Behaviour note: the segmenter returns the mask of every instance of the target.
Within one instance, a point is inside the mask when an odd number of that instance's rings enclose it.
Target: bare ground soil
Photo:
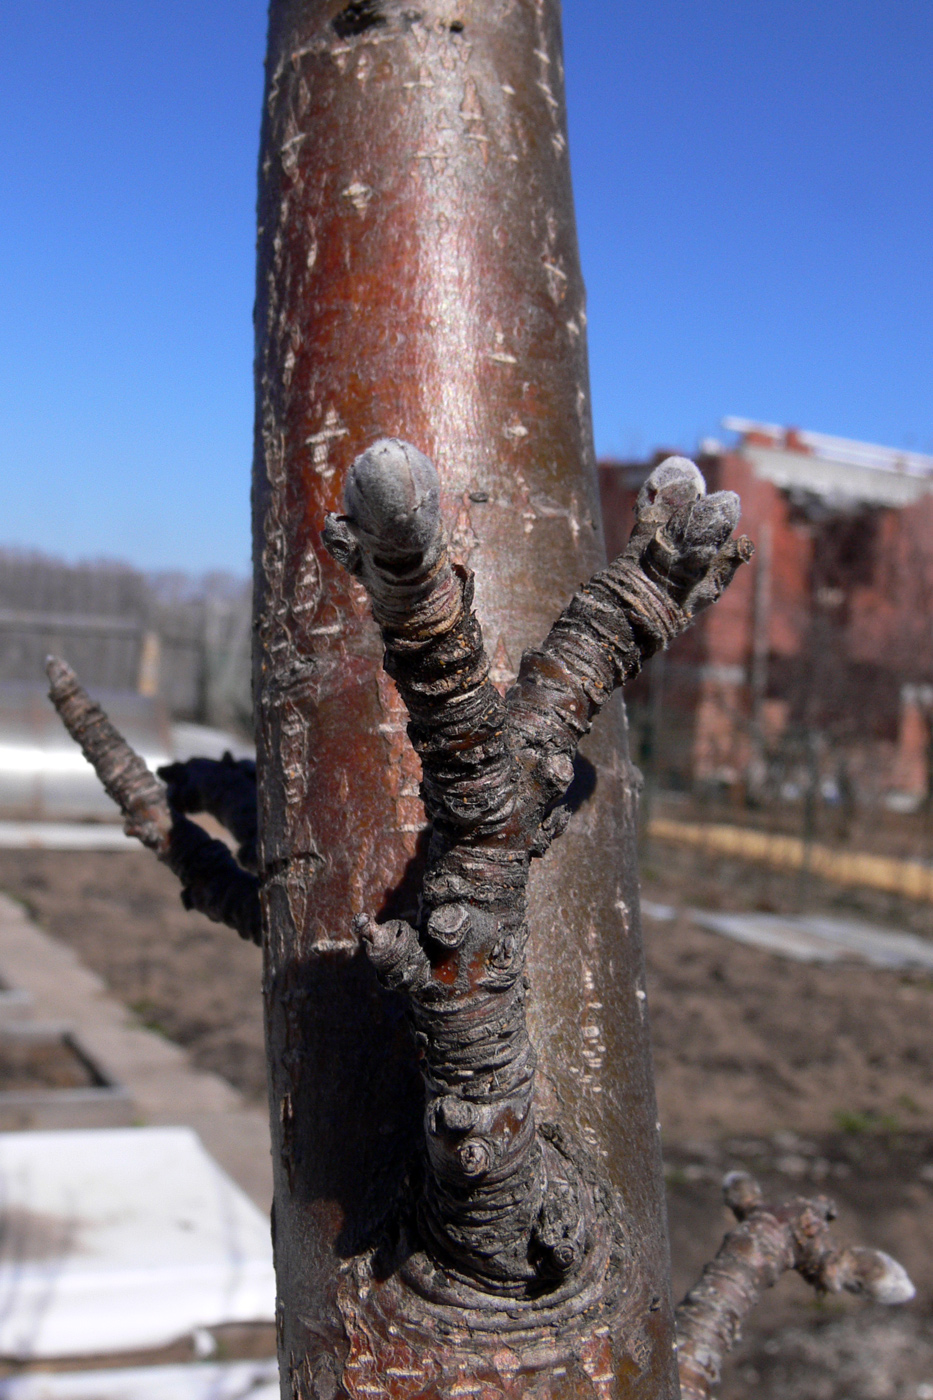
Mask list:
[[[146,852],[61,852],[0,850],[0,888],[23,903],[43,929],[70,945],[144,1023],[187,1048],[197,1066],[220,1073],[252,1100],[263,1101],[266,1089],[261,996],[261,951],[227,929],[183,908],[176,878]]]
[[[699,929],[683,913],[670,921],[645,923],[649,990],[668,1183],[675,1291],[681,1296],[716,1249],[729,1220],[720,1203],[721,1175],[735,1166],[752,1168],[773,1195],[829,1193],[839,1205],[839,1238],[884,1248],[904,1263],[918,1287],[917,1301],[900,1310],[867,1309],[853,1300],[816,1301],[796,1276],[785,1279],[759,1307],[727,1372],[720,1394],[730,1400],[933,1400],[933,979],[844,964],[825,967],[796,964]],[[265,1094],[259,950],[181,906],[174,878],[144,853],[0,852],[0,887],[24,903],[43,928],[71,945],[141,1019],[186,1047],[196,1064],[220,1072],[253,1100]],[[643,861],[644,898],[677,907],[794,910],[805,896],[806,906],[930,932],[933,910],[895,906],[883,897],[812,884],[802,893],[797,878],[656,843]]]
[[[760,1303],[727,1370],[720,1394],[733,1400],[933,1400],[933,978],[848,964],[821,966],[796,963],[697,928],[683,911],[670,921],[645,921],[646,954],[660,1113],[664,1136],[675,1296],[683,1295],[731,1222],[719,1202],[722,1175],[735,1167],[752,1170],[773,1198],[824,1193],[838,1203],[838,1239],[882,1248],[903,1263],[917,1286],[917,1300],[903,1309],[866,1308],[852,1298],[818,1301],[795,1275],[787,1277]],[[643,854],[641,887],[645,900],[684,911],[691,907],[782,912],[817,911],[929,934],[933,911],[871,891],[850,890],[749,864],[655,841]]]

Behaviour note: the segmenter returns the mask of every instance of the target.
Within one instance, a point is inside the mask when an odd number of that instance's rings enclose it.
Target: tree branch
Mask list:
[[[46,661],[46,670],[50,685],[49,696],[66,728],[96,772],[107,793],[124,813],[126,834],[136,837],[162,859],[167,853],[172,820],[164,789],[142,759],[125,741],[99,705],[92,701],[69,666],[57,657],[49,656]]]
[[[749,560],[754,550],[748,538],[729,539],[741,513],[739,499],[732,491],[705,495],[705,482],[694,464],[683,458],[670,458],[657,467],[643,486],[636,503],[636,525],[625,552],[578,591],[540,647],[524,653],[516,686],[509,696],[510,716],[531,750],[547,754],[552,765],[557,754],[571,758],[594,717],[616,688],[630,680],[647,660],[685,630],[696,613],[716,600],[741,564]]]
[[[196,814],[202,812],[209,813],[238,841],[237,860],[242,867],[255,873],[258,868],[257,846],[258,832],[256,769],[255,761],[251,759],[235,760],[228,751],[218,760],[195,758],[162,766],[156,771],[166,786],[168,802],[175,813]]]
[[[384,667],[397,684],[410,716],[409,737],[423,764],[423,799],[430,819],[457,832],[474,833],[497,830],[504,818],[512,777],[510,756],[504,738],[505,704],[491,681],[479,623],[472,611],[472,574],[451,564],[440,514],[438,474],[432,463],[414,447],[393,439],[379,442],[353,464],[345,488],[347,515],[326,518],[323,542],[334,557],[366,586],[386,647]]]
[[[793,1269],[821,1293],[849,1292],[889,1305],[910,1301],[916,1291],[902,1266],[881,1251],[862,1248],[837,1249],[827,1224],[835,1217],[835,1206],[824,1197],[808,1199],[797,1197],[777,1208],[765,1205],[759,1184],[746,1173],[733,1172],[724,1181],[724,1198],[741,1224],[727,1235],[715,1259],[705,1267],[701,1278],[676,1310],[682,1400],[709,1400],[720,1379],[722,1360],[739,1340],[742,1324],[764,1290],[774,1285],[783,1273]]]
[[[126,833],[136,837],[173,871],[182,883],[182,900],[186,908],[198,910],[213,920],[234,928],[244,939],[262,944],[258,878],[239,866],[223,842],[210,837],[203,829],[173,809],[165,788],[110,721],[103,709],[90,698],[68,664],[50,655],[45,666],[50,683],[50,697],[65,726],[95,770],[107,792],[124,813]],[[241,768],[236,773],[237,799],[228,805],[239,810],[246,773]],[[220,775],[215,773],[214,789],[220,789]],[[210,760],[195,760],[198,765],[210,764]],[[206,779],[205,769],[195,769]]]
[[[728,492],[709,497],[694,464],[673,458],[653,473],[639,499],[636,528],[626,554],[580,589],[539,650],[524,655],[518,683],[503,702],[490,680],[479,624],[472,612],[472,574],[451,564],[439,510],[439,482],[434,465],[411,445],[384,439],[356,459],[345,482],[345,515],[327,517],[323,541],[333,556],[365,585],[386,647],[385,664],[410,712],[409,736],[423,763],[423,798],[432,827],[418,926],[393,921],[378,927],[363,913],[356,924],[377,972],[386,984],[405,992],[420,1046],[427,1094],[425,1133],[428,1170],[420,1209],[421,1233],[446,1271],[488,1292],[525,1295],[578,1273],[599,1231],[592,1192],[556,1134],[541,1135],[535,1127],[533,1084],[535,1057],[525,1025],[526,898],[529,864],[562,829],[570,812],[555,806],[572,779],[576,745],[611,692],[687,625],[696,609],[713,601],[751,550],[748,541],[728,542],[738,516],[738,498]]]
[[[231,927],[245,940],[262,946],[262,920],[259,894],[260,882],[257,876],[239,865],[223,841],[211,837],[201,827],[182,815],[174,813],[167,854],[161,858],[182,883],[181,899],[186,909],[198,911],[214,921]]]

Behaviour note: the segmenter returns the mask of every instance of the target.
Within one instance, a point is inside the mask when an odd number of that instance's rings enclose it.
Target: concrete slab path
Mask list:
[[[127,1087],[135,1099],[140,1123],[189,1126],[198,1133],[206,1148],[264,1212],[271,1207],[272,1183],[268,1118],[264,1110],[246,1102],[242,1095],[220,1076],[194,1067],[183,1049],[138,1023],[125,1006],[109,993],[101,978],[81,963],[71,949],[38,928],[19,905],[0,894],[0,983],[30,994],[36,1019],[69,1023],[92,1058]]]

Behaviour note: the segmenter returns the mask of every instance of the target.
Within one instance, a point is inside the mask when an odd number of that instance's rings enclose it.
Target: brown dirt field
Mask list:
[[[644,921],[657,1085],[665,1148],[675,1296],[683,1295],[731,1222],[719,1199],[723,1172],[741,1167],[755,1172],[773,1198],[823,1193],[838,1203],[838,1239],[882,1248],[904,1263],[918,1289],[916,1301],[902,1309],[867,1308],[851,1298],[818,1301],[795,1275],[787,1277],[760,1303],[746,1330],[746,1339],[728,1363],[720,1395],[733,1400],[933,1400],[933,979],[846,963],[823,966],[796,963],[701,930],[682,913],[674,921]],[[933,911],[870,891],[844,890],[813,880],[802,890],[799,877],[654,841],[642,860],[642,897],[683,910],[692,907],[796,913],[801,907],[929,934]]]
[[[176,878],[146,852],[61,852],[0,850],[0,887],[25,905],[40,926],[72,947],[142,1021],[188,1049],[196,1065],[220,1073],[252,1100],[263,1100],[266,1090],[261,994],[261,951],[227,929],[183,908]]]
[[[853,1300],[816,1301],[797,1277],[786,1278],[759,1307],[723,1381],[722,1400],[933,1400],[933,980],[850,965],[800,965],[705,932],[682,917],[645,924],[649,991],[668,1180],[675,1290],[681,1296],[714,1252],[729,1221],[720,1203],[720,1181],[727,1168],[749,1166],[776,1196],[825,1191],[839,1203],[839,1239],[882,1247],[904,1263],[918,1287],[918,1299],[904,1310],[865,1309]],[[264,1095],[259,951],[226,930],[182,909],[173,877],[146,854],[0,852],[0,887],[24,903],[43,928],[70,944],[140,1018],[188,1048],[196,1064],[218,1071],[254,1100]],[[644,898],[678,907],[795,909],[801,897],[797,879],[655,843],[643,865]],[[888,899],[810,885],[806,905],[929,932],[931,910],[894,908]]]

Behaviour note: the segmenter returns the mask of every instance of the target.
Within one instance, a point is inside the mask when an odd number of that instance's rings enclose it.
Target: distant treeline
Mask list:
[[[111,561],[72,565],[32,552],[0,548],[0,682],[43,680],[45,656],[51,651],[64,656],[90,688],[128,690],[162,697],[172,718],[251,731],[250,666],[251,584],[246,580],[217,572],[198,577],[179,573],[148,573]]]

